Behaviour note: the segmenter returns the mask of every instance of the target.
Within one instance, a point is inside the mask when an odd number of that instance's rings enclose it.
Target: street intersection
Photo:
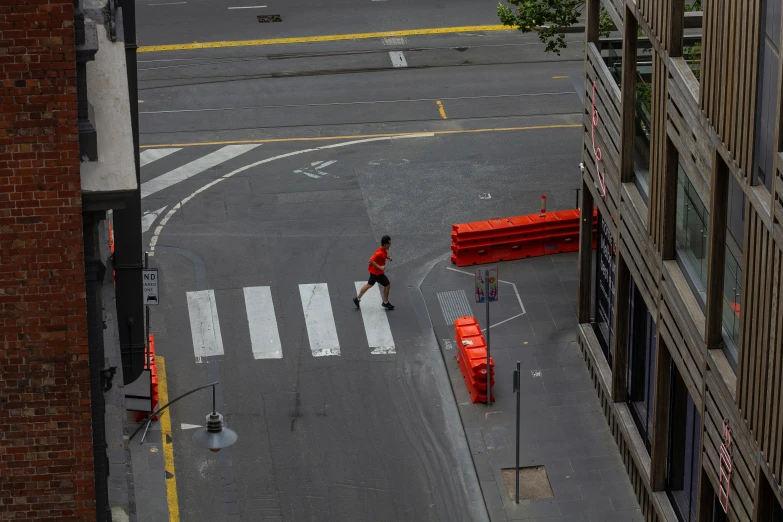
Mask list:
[[[549,62],[536,38],[511,31],[486,31],[188,50],[139,54],[144,239],[161,279],[161,303],[150,320],[158,355],[164,357],[169,398],[219,379],[218,409],[240,441],[215,456],[192,446],[188,429],[203,424],[203,403],[186,401],[171,408],[170,434],[173,463],[166,476],[174,485],[180,520],[484,520],[487,511],[427,309],[418,287],[428,272],[449,251],[451,223],[533,213],[546,193],[550,210],[573,208],[579,179],[582,103],[577,93],[583,69],[581,35],[572,35],[573,47],[561,59]],[[264,38],[396,30],[420,27],[436,11],[419,3],[335,2],[338,13],[363,12],[363,17],[320,16],[325,24],[312,25],[312,2],[302,2],[302,16],[288,3],[283,17],[293,30],[276,24]],[[216,2],[195,2],[185,24],[166,34],[157,15],[140,22],[140,46],[258,38],[264,26],[229,31],[221,25],[237,13],[211,14]],[[394,239],[389,270],[395,311],[380,311],[380,298],[368,293],[358,311],[351,301],[366,274],[367,260],[386,233]],[[446,25],[465,26],[494,23],[493,2],[457,2]],[[204,36],[191,38],[196,23]]]

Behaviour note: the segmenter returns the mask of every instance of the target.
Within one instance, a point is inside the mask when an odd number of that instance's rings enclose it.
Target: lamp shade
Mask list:
[[[217,412],[213,412],[206,416],[207,426],[196,431],[193,436],[193,441],[200,446],[215,452],[228,447],[235,443],[239,436],[232,430],[223,426],[223,416]]]

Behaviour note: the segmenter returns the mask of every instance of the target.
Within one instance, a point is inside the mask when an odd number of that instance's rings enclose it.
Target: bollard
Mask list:
[[[542,195],[541,198],[541,210],[540,217],[545,217],[546,213],[546,195]]]

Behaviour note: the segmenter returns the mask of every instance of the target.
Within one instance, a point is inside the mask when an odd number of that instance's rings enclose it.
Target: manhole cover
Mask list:
[[[520,500],[531,500],[549,498],[553,498],[554,496],[545,466],[534,466],[530,467],[519,468],[520,476],[519,480],[520,496]],[[511,501],[515,501],[515,472],[514,468],[504,468],[502,472],[507,491]]]
[[[257,16],[259,23],[261,23],[282,22],[282,18],[281,15],[280,15],[274,14],[276,15],[259,15]]]

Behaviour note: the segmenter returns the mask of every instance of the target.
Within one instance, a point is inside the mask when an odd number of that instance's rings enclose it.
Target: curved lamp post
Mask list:
[[[223,425],[223,416],[216,411],[215,402],[215,386],[220,383],[217,381],[187,392],[172,400],[167,404],[152,413],[145,424],[139,426],[131,436],[130,441],[134,437],[139,430],[144,426],[144,430],[140,444],[143,444],[149,427],[154,417],[157,416],[171,405],[181,399],[197,391],[210,387],[212,387],[213,408],[211,413],[206,416],[207,426],[199,429],[193,434],[193,441],[200,446],[208,449],[213,452],[217,452],[234,444],[238,438],[237,433]]]

